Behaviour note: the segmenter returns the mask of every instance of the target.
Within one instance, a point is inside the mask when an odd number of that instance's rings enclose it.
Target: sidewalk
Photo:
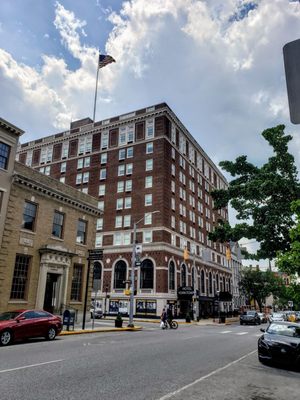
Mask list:
[[[125,331],[139,331],[143,329],[142,327],[138,325],[139,322],[150,323],[160,323],[160,319],[138,319],[134,320],[135,326],[132,328],[127,326],[128,318],[123,318],[123,328],[116,328],[113,326],[104,327],[98,328],[100,327],[91,328],[91,321],[86,323],[86,327],[83,331],[81,324],[75,324],[74,329],[71,326],[69,331],[63,330],[60,334],[60,336],[75,335],[79,334],[98,333],[116,332]],[[187,325],[210,326],[220,326],[229,325],[238,322],[238,318],[227,318],[225,323],[219,323],[217,319],[210,318],[206,319],[202,319],[199,321],[192,321],[188,323],[183,320],[174,319],[181,325]],[[107,317],[102,320],[107,321],[114,321],[115,317]]]

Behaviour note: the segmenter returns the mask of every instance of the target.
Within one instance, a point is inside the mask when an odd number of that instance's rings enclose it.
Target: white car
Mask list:
[[[103,317],[103,313],[101,308],[96,308],[95,311],[92,307],[90,310],[91,315],[91,319],[95,318],[96,319],[101,319]],[[95,312],[95,317],[94,315]]]
[[[273,313],[271,314],[269,319],[270,323],[273,322],[284,322],[285,320],[284,314],[282,313]]]

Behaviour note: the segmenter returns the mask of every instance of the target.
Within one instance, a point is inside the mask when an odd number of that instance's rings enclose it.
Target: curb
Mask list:
[[[141,331],[142,329],[142,327],[138,326],[133,328],[128,327],[124,328],[118,328],[98,329],[92,329],[68,331],[63,331],[58,335],[60,336],[77,335],[81,334],[98,333],[114,332],[127,331]]]

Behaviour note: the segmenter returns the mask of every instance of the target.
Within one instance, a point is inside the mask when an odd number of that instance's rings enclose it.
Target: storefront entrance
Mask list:
[[[59,289],[59,281],[60,275],[52,273],[47,273],[45,292],[44,302],[43,309],[51,313],[59,311],[55,308],[57,308]]]

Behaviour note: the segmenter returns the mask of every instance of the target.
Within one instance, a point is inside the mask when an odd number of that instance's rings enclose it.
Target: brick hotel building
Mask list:
[[[17,156],[18,161],[96,198],[104,215],[97,219],[97,229],[95,247],[103,249],[103,259],[95,262],[100,277],[100,289],[96,294],[104,312],[111,314],[119,312],[129,313],[129,298],[126,291],[130,277],[133,233],[133,224],[137,222],[137,242],[142,244],[141,265],[135,269],[136,283],[136,293],[134,297],[134,315],[159,316],[164,306],[168,305],[176,316],[184,316],[189,311],[195,311],[194,316],[212,315],[216,291],[232,293],[233,282],[232,267],[234,260],[226,261],[226,247],[222,244],[211,242],[207,236],[219,218],[228,219],[227,209],[214,210],[210,190],[217,188],[225,188],[227,184],[224,177],[213,162],[180,121],[166,103],[163,103],[95,123],[88,118],[71,123],[70,130],[20,145]],[[184,259],[185,246],[189,252],[189,259]]]

